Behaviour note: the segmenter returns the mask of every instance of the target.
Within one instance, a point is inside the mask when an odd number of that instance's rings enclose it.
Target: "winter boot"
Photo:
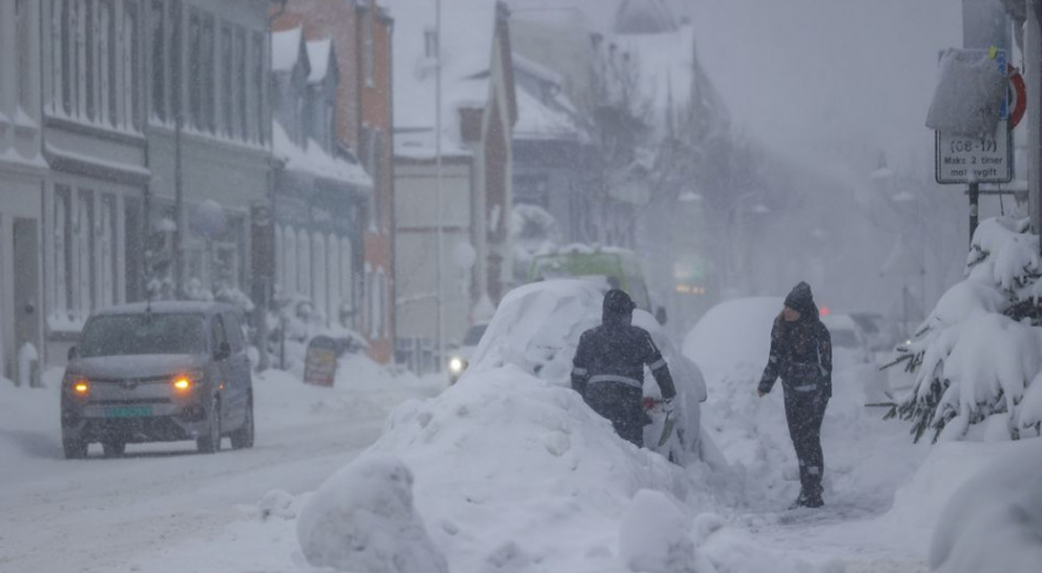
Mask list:
[[[800,493],[796,500],[791,504],[788,509],[792,510],[807,506],[807,495],[804,490],[801,489]]]
[[[824,504],[822,498],[820,494],[809,494],[803,501],[802,507],[813,508],[821,508]]]

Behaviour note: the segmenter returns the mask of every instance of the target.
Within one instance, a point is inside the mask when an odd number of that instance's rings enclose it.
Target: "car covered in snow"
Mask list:
[[[62,381],[60,417],[63,447],[66,458],[85,458],[89,443],[100,442],[106,456],[122,456],[127,443],[194,440],[200,453],[218,452],[223,436],[230,436],[233,449],[252,447],[254,439],[253,392],[250,368],[241,321],[235,306],[216,303],[194,302],[159,302],[121,305],[94,313],[85,323],[77,346],[69,350],[69,362]]]
[[[835,362],[848,361],[855,363],[868,363],[872,361],[872,353],[869,341],[864,331],[850,315],[844,314],[830,314],[820,318],[830,333]]]
[[[593,282],[576,279],[559,279],[528,284],[514,289],[504,297],[479,344],[464,379],[485,369],[498,368],[509,365],[543,380],[569,387],[572,362],[581,334],[601,323],[604,289]],[[700,370],[696,364],[681,354],[656,319],[649,313],[638,308],[633,312],[633,324],[647,330],[668,364],[678,392],[674,430],[662,446],[658,446],[663,430],[665,416],[658,405],[661,395],[649,372],[645,372],[645,403],[652,421],[645,429],[645,443],[652,449],[681,464],[703,458],[700,422],[700,404],[706,400],[706,387]]]

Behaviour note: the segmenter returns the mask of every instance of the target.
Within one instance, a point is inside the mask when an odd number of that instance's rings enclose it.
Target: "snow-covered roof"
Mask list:
[[[615,33],[632,34],[653,34],[676,31],[680,25],[668,6],[661,0],[623,0],[615,14],[614,29]]]
[[[275,158],[285,161],[287,169],[306,173],[317,177],[335,180],[361,187],[371,188],[373,184],[371,179],[362,166],[330,155],[314,140],[308,140],[305,148],[298,147],[289,137],[282,126],[275,120],[273,126],[273,150]]]
[[[284,72],[292,70],[299,57],[300,47],[302,39],[302,27],[297,27],[291,29],[272,33],[272,72]]]
[[[563,110],[555,109],[543,103],[540,99],[524,90],[519,88],[517,94],[519,117],[514,127],[513,134],[515,139],[547,139],[578,138],[580,131],[572,116]]]
[[[489,91],[488,70],[491,62],[496,13],[496,0],[453,0],[441,3],[442,101],[443,131],[455,140],[459,133],[457,108],[485,104]],[[396,129],[432,128],[435,123],[435,60],[427,55],[427,33],[434,30],[436,24],[435,3],[427,0],[383,0],[394,20],[393,50],[395,55],[394,78],[394,116]]]
[[[310,41],[306,43],[307,53],[310,64],[311,70],[308,80],[309,83],[319,83],[325,79],[329,71],[329,65],[332,54],[332,40],[327,38],[320,40]]]

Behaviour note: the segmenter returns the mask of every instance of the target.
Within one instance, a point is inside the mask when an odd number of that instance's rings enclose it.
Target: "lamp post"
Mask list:
[[[444,303],[442,279],[443,271],[442,184],[443,175],[441,142],[442,118],[442,75],[441,42],[442,31],[441,20],[441,0],[436,0],[435,5],[435,37],[435,72],[435,158],[436,166],[435,183],[436,205],[436,266],[437,346],[438,352],[437,371],[442,372],[445,353],[444,342]]]

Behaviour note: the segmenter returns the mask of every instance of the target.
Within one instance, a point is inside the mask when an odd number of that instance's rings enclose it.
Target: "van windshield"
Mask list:
[[[90,320],[85,327],[81,337],[79,352],[82,357],[159,354],[205,354],[206,348],[204,317],[198,314],[137,314],[97,316]]]

